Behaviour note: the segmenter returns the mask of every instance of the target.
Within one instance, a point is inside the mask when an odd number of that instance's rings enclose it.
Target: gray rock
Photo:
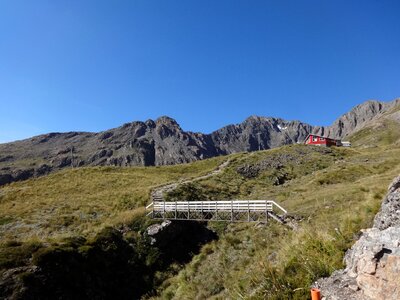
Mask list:
[[[146,231],[148,236],[153,236],[158,234],[172,223],[171,222],[170,220],[166,220],[159,224],[154,224],[148,227]]]
[[[57,157],[52,160],[51,159],[51,164],[56,168],[62,168],[66,167],[71,166],[72,161],[71,157],[67,156],[63,156],[65,157]]]
[[[46,164],[43,164],[36,169],[35,170],[35,175],[36,177],[48,174],[52,171],[52,167]]]
[[[331,154],[332,150],[328,148],[315,146],[310,146],[306,148],[298,148],[293,150],[297,153],[296,154],[284,153],[276,153],[261,161],[257,162],[253,164],[249,164],[241,165],[237,167],[236,171],[244,177],[249,178],[257,177],[260,173],[266,170],[280,170],[289,163],[299,165],[308,161],[309,159],[309,155],[318,152],[325,154]]]
[[[387,195],[384,200],[380,211],[376,216],[373,228],[362,231],[362,235],[359,240],[355,243],[351,249],[347,251],[344,259],[346,266],[345,270],[336,271],[328,278],[321,279],[316,282],[316,287],[320,288],[326,300],[353,299],[377,300],[384,299],[394,300],[400,299],[400,281],[398,277],[400,273],[400,225],[398,217],[399,212],[398,207],[400,204],[400,177],[397,177],[391,184]]]
[[[392,226],[400,226],[400,176],[395,178],[389,187],[388,193],[386,197],[384,198],[383,203],[381,209],[376,216],[374,220],[374,227],[382,230]]]
[[[0,185],[4,185],[10,183],[14,181],[14,179],[12,175],[8,173],[2,173],[4,174],[0,174]]]
[[[13,180],[15,181],[19,181],[28,179],[34,175],[34,169],[30,169],[32,168],[28,169],[22,169],[15,170],[12,174]]]
[[[159,224],[154,224],[148,227],[146,231],[148,236],[150,237],[150,241],[151,245],[155,244],[157,241],[155,237],[158,235],[160,235],[161,231],[162,231],[171,225],[171,221],[167,220]]]
[[[6,155],[8,156],[0,157],[0,162],[5,162],[13,160],[14,157],[11,155]]]

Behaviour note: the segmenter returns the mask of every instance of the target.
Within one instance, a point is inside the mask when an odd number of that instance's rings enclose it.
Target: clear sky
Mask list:
[[[368,99],[391,100],[400,96],[400,1],[396,0],[277,0],[273,1],[197,0],[117,0],[33,1],[0,0],[0,143],[43,133],[59,131],[99,131],[119,126],[124,123],[167,115],[175,118],[184,130],[210,132],[230,123],[238,123],[251,115],[282,117],[289,120],[296,119],[315,125],[327,125],[352,107]]]

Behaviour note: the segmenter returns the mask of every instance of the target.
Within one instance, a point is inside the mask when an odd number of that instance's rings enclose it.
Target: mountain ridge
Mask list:
[[[48,174],[53,171],[69,167],[96,166],[148,166],[171,165],[240,152],[247,152],[275,148],[286,144],[302,143],[309,133],[315,133],[341,139],[359,130],[400,104],[400,99],[396,99],[390,102],[382,102],[374,100],[370,100],[356,106],[352,110],[338,118],[331,126],[315,126],[296,120],[289,121],[280,118],[251,115],[239,124],[230,124],[208,134],[198,132],[184,131],[176,120],[167,116],[162,116],[154,120],[127,122],[119,127],[99,132],[83,132],[49,133],[18,141],[0,144],[0,185],[37,176]]]

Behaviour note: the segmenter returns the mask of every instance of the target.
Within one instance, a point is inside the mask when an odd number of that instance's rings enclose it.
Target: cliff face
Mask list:
[[[325,136],[341,139],[352,134],[370,124],[381,117],[392,109],[400,104],[400,98],[390,102],[383,102],[371,100],[363,103],[355,107],[349,112],[343,115],[336,120],[331,126],[323,127],[315,127],[313,132]]]
[[[20,141],[0,145],[0,185],[16,181],[47,174],[55,170],[72,167],[107,165],[112,166],[138,166],[169,165],[190,162],[211,157],[239,152],[275,148],[283,145],[303,142],[307,135],[312,132],[336,138],[342,138],[351,134],[382,116],[399,103],[400,99],[388,103],[373,101],[369,101],[356,107],[351,111],[338,119],[331,127],[315,127],[299,121],[287,121],[277,118],[252,116],[239,124],[226,126],[210,134],[187,132],[182,129],[176,121],[168,117],[161,117],[154,121],[126,123],[120,127],[97,133],[80,132],[54,133],[47,134]]]
[[[334,272],[331,277],[319,280],[316,284],[321,290],[322,294],[326,300],[352,299],[375,300],[381,300],[400,299],[400,280],[399,280],[400,268],[400,175],[392,183],[389,187],[388,193],[383,202],[380,212],[376,215],[373,228],[364,230],[361,237],[345,255],[346,269]]]
[[[235,125],[230,125],[222,128],[212,133],[211,138],[218,154],[228,154],[245,151],[255,151],[261,149],[268,149],[304,141],[308,134],[312,131],[313,127],[311,125],[297,121],[287,121],[277,118],[271,118],[255,116],[251,116],[242,123]]]

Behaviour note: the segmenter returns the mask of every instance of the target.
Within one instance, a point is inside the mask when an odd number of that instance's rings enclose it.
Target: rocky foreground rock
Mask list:
[[[383,202],[380,212],[376,215],[373,228],[363,230],[360,238],[346,254],[345,257],[346,269],[334,272],[331,277],[322,279],[316,282],[316,286],[320,288],[324,299],[329,300],[357,299],[366,300],[396,300],[400,299],[400,195],[400,176],[393,181],[389,187],[388,193]]]
[[[284,145],[304,142],[307,135],[313,132],[336,138],[342,138],[360,129],[389,111],[400,103],[400,99],[390,102],[368,101],[358,106],[334,122],[332,126],[323,127],[310,125],[299,121],[287,121],[279,118],[252,116],[241,123],[224,127],[209,134],[197,133],[184,131],[175,120],[165,116],[154,120],[127,123],[117,128],[97,133],[82,132],[52,133],[41,135],[28,139],[0,145],[0,185],[48,174],[54,171],[66,168],[88,166],[147,166],[170,165],[195,161],[220,155],[274,148]]]

